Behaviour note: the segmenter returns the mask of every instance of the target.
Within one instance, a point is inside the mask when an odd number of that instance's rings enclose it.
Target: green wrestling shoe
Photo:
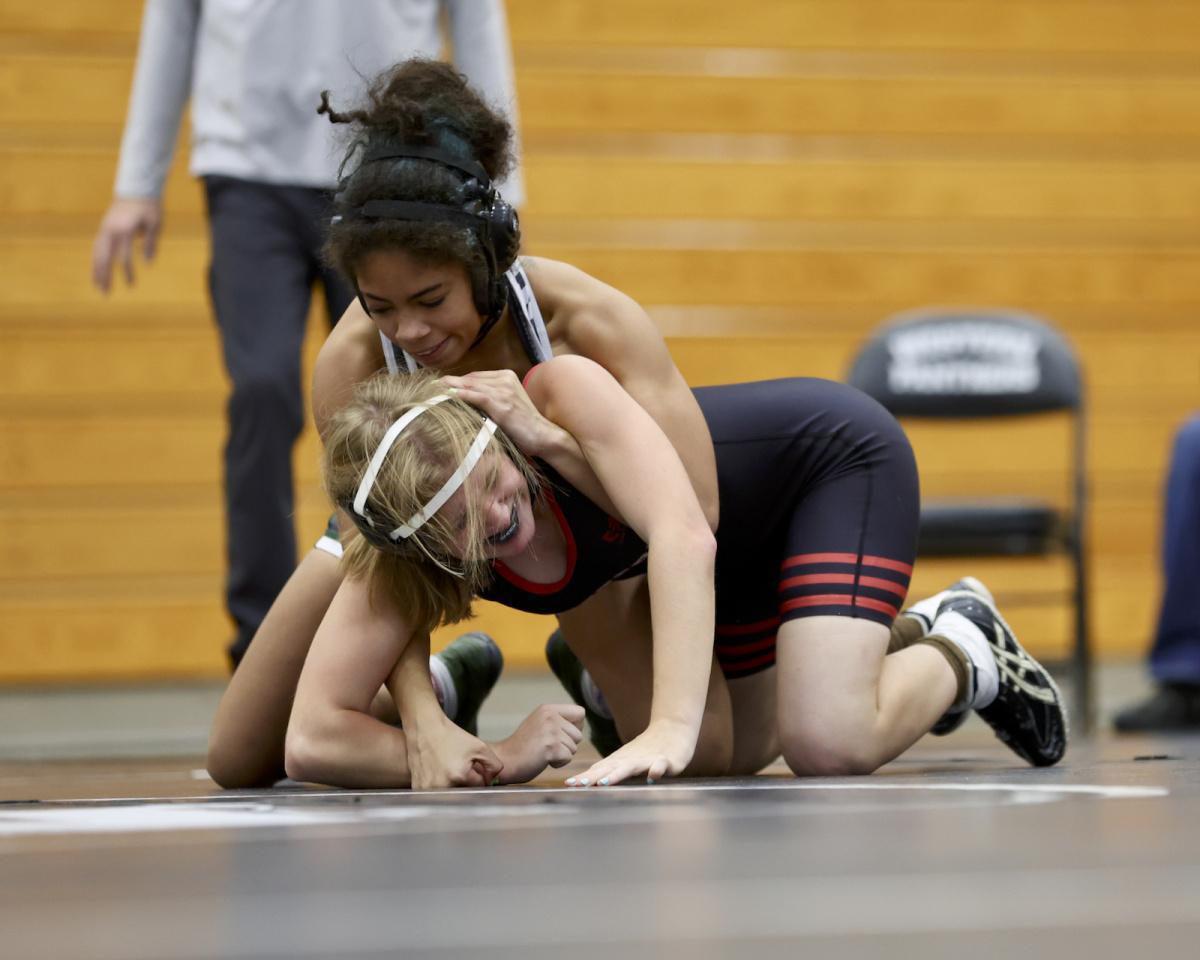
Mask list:
[[[583,664],[569,648],[559,630],[555,630],[548,639],[545,649],[546,659],[552,671],[575,703],[584,708],[588,726],[589,739],[602,756],[607,756],[623,745],[613,720],[596,712],[589,706],[583,691]]]
[[[489,635],[479,631],[462,634],[436,656],[446,668],[454,685],[454,714],[447,710],[447,715],[459,726],[471,734],[478,736],[478,717],[481,706],[500,676],[503,666],[503,657],[499,648]]]

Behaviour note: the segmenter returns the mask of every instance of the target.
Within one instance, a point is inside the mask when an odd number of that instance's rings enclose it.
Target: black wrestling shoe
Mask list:
[[[968,576],[957,581],[939,595],[944,599],[952,594],[965,591],[975,594],[991,606],[995,607],[993,595],[983,583],[974,577]],[[934,725],[929,732],[937,736],[945,736],[957,730],[965,721],[971,713],[971,708],[967,706],[959,710],[948,710]],[[925,625],[926,636],[931,632],[932,622],[925,616],[911,609],[901,614],[912,617]]]
[[[1048,766],[1057,763],[1065,753],[1068,737],[1068,723],[1060,691],[1048,671],[1023,649],[995,606],[973,591],[951,593],[939,606],[939,616],[946,612],[958,612],[981,630],[995,658],[999,671],[999,690],[993,702],[977,711],[1001,740],[1033,766]]]
[[[1161,684],[1149,697],[1118,712],[1113,719],[1114,730],[1124,733],[1189,732],[1200,731],[1200,685],[1184,684]]]
[[[444,663],[454,683],[457,699],[457,707],[454,722],[473,736],[478,734],[478,717],[481,706],[500,676],[503,666],[503,657],[499,648],[490,636],[482,632],[476,631],[462,634],[436,656]]]
[[[613,720],[594,711],[588,704],[583,692],[583,664],[567,645],[559,630],[555,630],[548,639],[545,649],[546,659],[552,671],[575,703],[584,708],[588,726],[589,738],[601,756],[607,756],[623,745]]]
[[[931,632],[932,625],[942,601],[952,593],[967,591],[975,593],[994,605],[993,595],[981,581],[971,576],[966,576],[956,581],[943,590],[921,601],[914,603],[902,611],[899,616],[911,618],[921,626],[922,633],[926,635]]]

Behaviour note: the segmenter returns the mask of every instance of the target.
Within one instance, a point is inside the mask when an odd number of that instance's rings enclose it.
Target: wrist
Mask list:
[[[529,452],[554,466],[556,462],[561,462],[561,458],[573,456],[577,451],[577,444],[571,434],[561,427],[542,417],[542,426],[536,443],[537,449]]]
[[[663,716],[656,716],[652,714],[647,729],[664,735],[686,739],[693,744],[698,736],[700,724],[699,718],[694,722],[678,716],[669,715]]]
[[[407,699],[399,708],[402,728],[410,736],[419,736],[422,731],[426,731],[449,721],[436,697],[431,694]]]
[[[135,209],[145,211],[151,211],[157,213],[161,208],[162,204],[160,198],[156,197],[119,197],[114,197],[113,206],[118,206],[125,209]]]

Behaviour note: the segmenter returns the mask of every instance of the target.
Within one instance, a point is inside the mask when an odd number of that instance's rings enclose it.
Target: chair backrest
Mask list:
[[[1051,325],[1029,314],[1008,309],[939,307],[907,311],[890,318],[859,351],[848,375],[848,382],[874,397],[897,416],[936,417],[987,417],[1060,410],[1081,410],[1082,388],[1079,364],[1070,345]]]

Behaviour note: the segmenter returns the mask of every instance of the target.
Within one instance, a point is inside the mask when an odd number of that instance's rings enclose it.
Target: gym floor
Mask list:
[[[756,778],[570,791],[555,786],[591,756],[528,787],[431,793],[334,791],[285,784],[268,791],[221,792],[207,779],[196,757],[9,761],[0,766],[0,956],[18,958],[189,958],[561,956],[763,957],[808,955],[950,957],[1193,955],[1200,923],[1200,737],[1077,739],[1059,768],[1030,770],[973,721],[949,739],[928,738],[873,777],[798,781],[777,767]]]

